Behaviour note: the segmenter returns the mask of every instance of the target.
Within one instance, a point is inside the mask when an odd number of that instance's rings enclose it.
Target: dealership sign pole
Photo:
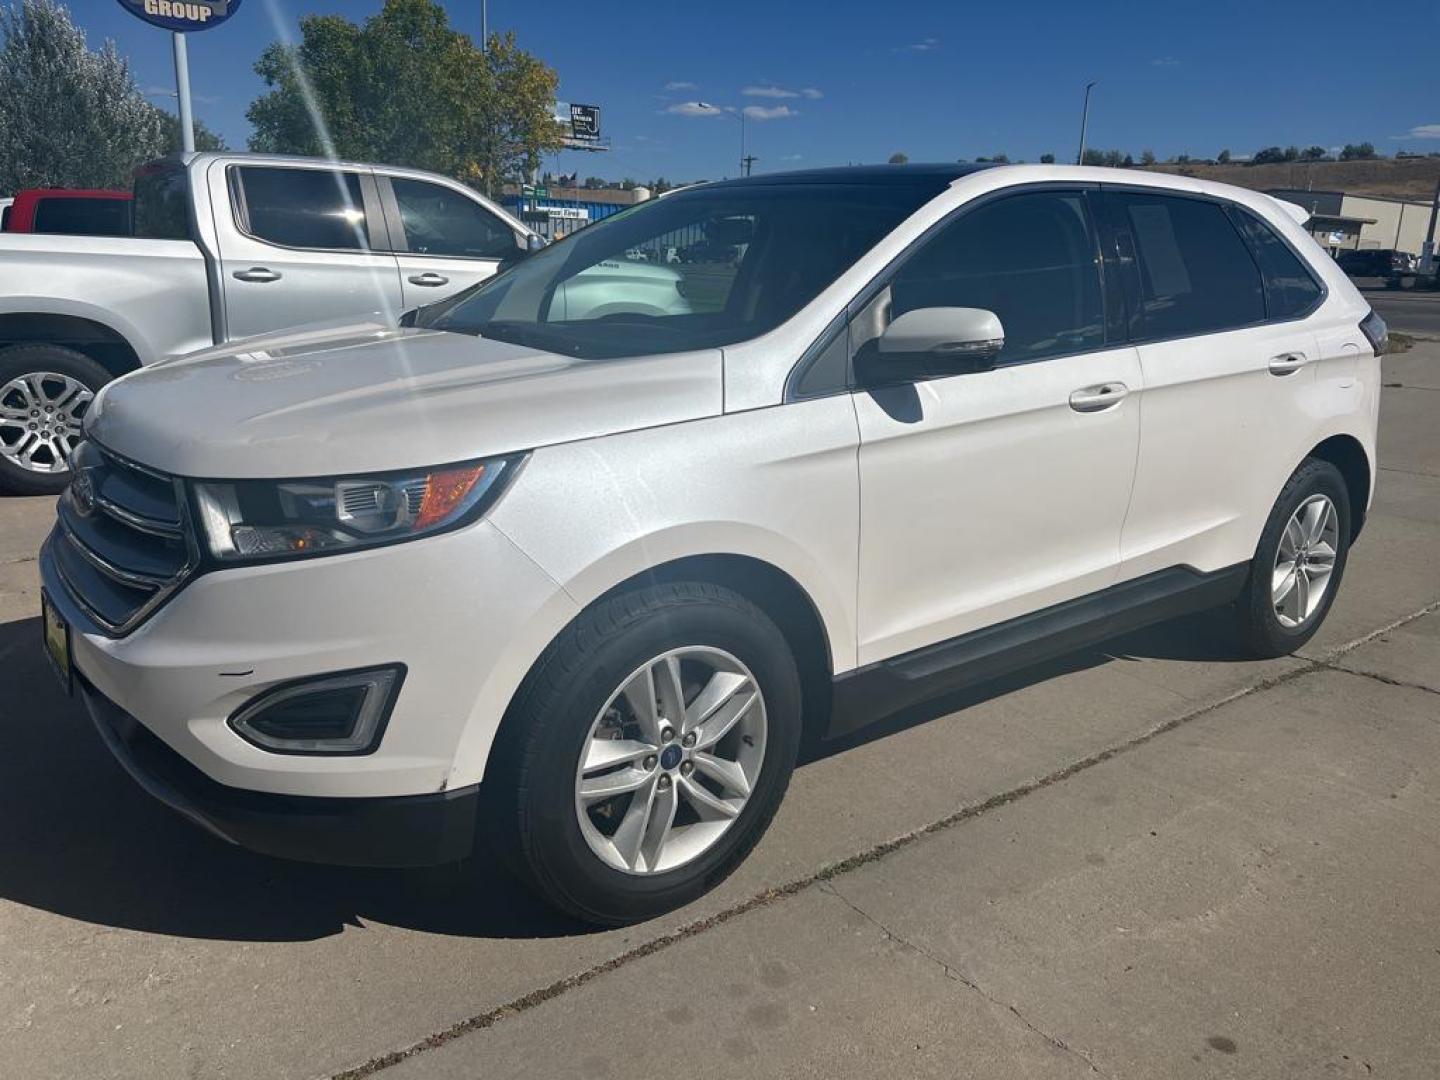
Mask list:
[[[243,0],[119,0],[122,7],[147,23],[171,31],[176,77],[178,107],[183,152],[194,152],[194,122],[189,80],[186,33],[210,29],[223,23],[238,11]]]

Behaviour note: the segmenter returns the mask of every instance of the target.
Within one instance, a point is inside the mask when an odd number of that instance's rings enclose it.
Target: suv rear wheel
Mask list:
[[[1348,489],[1338,469],[1328,461],[1308,458],[1287,482],[1270,515],[1258,545],[1244,592],[1235,605],[1240,638],[1247,651],[1258,657],[1273,658],[1293,652],[1313,638],[1327,614],[1337,592],[1347,561],[1351,531],[1351,511]]]
[[[678,583],[649,587],[605,600],[580,616],[546,651],[509,711],[487,775],[489,829],[502,857],[546,901],[585,921],[613,926],[649,918],[695,899],[731,873],[764,833],[785,792],[798,750],[801,722],[801,689],[796,664],[783,634],[761,610],[737,593],[708,583]]]
[[[82,353],[52,344],[20,344],[0,350],[0,487],[19,495],[59,494],[70,480],[69,457],[82,438],[82,420],[97,391],[112,378],[107,370]]]

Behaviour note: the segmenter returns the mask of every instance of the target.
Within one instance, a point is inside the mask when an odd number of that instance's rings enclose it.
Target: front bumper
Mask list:
[[[207,777],[81,677],[75,685],[102,740],[131,778],[149,794],[214,835],[245,848],[268,855],[302,861],[365,867],[418,867],[459,860],[469,855],[474,846],[479,798],[479,785],[424,795],[369,798],[329,798],[271,794],[228,787]]]

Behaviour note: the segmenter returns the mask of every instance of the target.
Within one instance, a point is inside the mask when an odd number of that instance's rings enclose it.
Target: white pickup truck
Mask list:
[[[68,455],[79,440],[84,412],[101,384],[141,366],[213,345],[316,322],[373,321],[393,325],[401,313],[445,298],[481,281],[538,246],[540,239],[495,204],[453,180],[417,170],[302,158],[219,152],[169,157],[144,166],[136,173],[133,237],[0,234],[0,487],[26,495],[59,492],[68,479]],[[569,304],[593,306],[612,296],[616,277],[643,278],[661,308],[684,304],[674,271],[629,263],[572,285]]]

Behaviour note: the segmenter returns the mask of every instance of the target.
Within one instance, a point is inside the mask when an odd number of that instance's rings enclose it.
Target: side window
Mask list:
[[[1075,192],[1041,191],[1005,197],[962,214],[931,239],[899,269],[890,285],[890,319],[918,308],[941,306],[970,307],[991,310],[999,316],[1005,332],[1005,344],[997,362],[1014,363],[1098,349],[1104,346],[1104,309],[1097,249],[1083,194]]]
[[[1268,315],[1271,319],[1293,318],[1304,313],[1315,304],[1321,294],[1320,286],[1301,260],[1268,225],[1253,213],[1240,207],[1233,207],[1232,211],[1243,233],[1255,252],[1263,275]]]
[[[1119,209],[1121,220],[1134,238],[1141,290],[1140,305],[1144,336],[1151,338],[1176,337],[1245,326],[1263,321],[1266,315],[1261,276],[1253,258],[1220,204],[1190,198],[1123,192],[1110,195]]]
[[[303,168],[243,166],[237,168],[243,202],[237,209],[249,234],[261,240],[288,247],[320,249],[368,250],[371,246],[359,176],[355,173]]]
[[[82,235],[121,236],[131,233],[131,204],[129,200],[112,199],[58,198],[41,199],[33,221],[35,233]]]
[[[394,177],[391,181],[409,251],[416,254],[471,258],[503,258],[516,252],[516,239],[512,229],[483,206],[459,192],[444,186],[423,181]]]

